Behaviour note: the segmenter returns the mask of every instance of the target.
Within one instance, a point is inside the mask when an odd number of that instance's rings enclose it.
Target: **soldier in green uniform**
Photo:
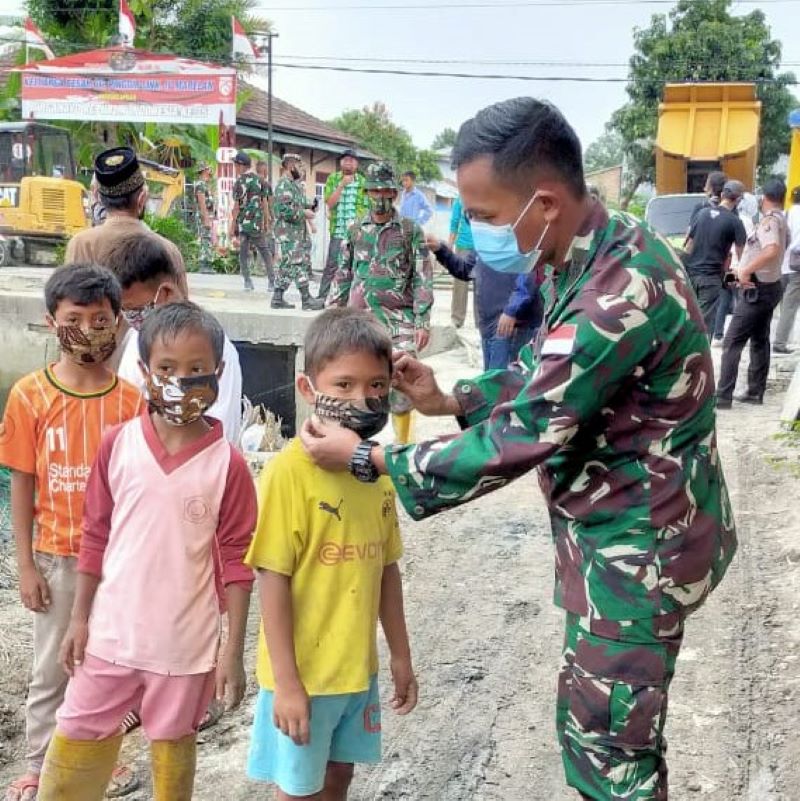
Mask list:
[[[472,501],[536,469],[548,505],[555,551],[555,602],[565,610],[565,635],[556,718],[567,782],[585,799],[600,801],[666,801],[668,792],[664,732],[668,694],[687,618],[720,582],[736,550],[735,527],[716,442],[713,367],[703,319],[684,270],[668,245],[644,224],[625,214],[611,214],[586,192],[579,139],[556,108],[530,98],[517,98],[488,107],[462,126],[452,157],[479,258],[496,271],[522,273],[550,264],[546,317],[536,341],[522,350],[520,365],[458,382],[450,395],[441,392],[430,368],[404,354],[396,359],[394,381],[424,414],[455,415],[463,432],[406,447],[365,445],[352,431],[305,424],[301,435],[307,451],[324,469],[349,469],[363,481],[388,472],[405,507],[415,520]]]
[[[414,355],[428,344],[430,333],[430,315],[433,302],[432,265],[422,229],[411,220],[401,219],[394,206],[398,191],[393,169],[388,163],[375,163],[368,167],[365,185],[369,201],[369,214],[354,223],[349,229],[343,244],[339,268],[335,276],[329,302],[331,306],[350,306],[369,309],[390,334],[395,348]],[[391,404],[396,441],[406,444],[411,438],[411,404],[402,393],[392,389]]]
[[[199,273],[214,273],[211,265],[213,257],[212,238],[214,211],[214,196],[211,186],[211,167],[205,163],[200,163],[197,173],[198,177],[194,185],[194,192],[198,233],[200,243],[199,266]]]
[[[310,242],[307,224],[307,211],[316,211],[318,200],[308,201],[300,185],[302,177],[300,155],[288,153],[283,157],[280,176],[275,189],[274,204],[276,244],[281,248],[277,271],[275,292],[271,304],[272,308],[295,308],[284,300],[284,294],[294,280],[300,292],[303,310],[319,310],[324,306],[323,302],[311,297],[309,288],[310,264],[307,246]]]
[[[266,186],[252,168],[252,160],[246,153],[239,151],[234,158],[237,174],[237,178],[233,190],[233,206],[230,234],[232,240],[236,239],[238,234],[240,268],[246,291],[254,291],[249,265],[249,257],[251,245],[259,252],[264,262],[269,284],[273,284],[272,258],[265,236],[271,225],[271,214],[269,206],[269,196]]]

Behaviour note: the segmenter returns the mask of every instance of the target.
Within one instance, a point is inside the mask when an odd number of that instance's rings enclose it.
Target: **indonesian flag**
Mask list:
[[[46,43],[39,29],[31,19],[27,18],[24,23],[25,37],[26,48],[33,49],[42,51],[48,60],[55,58],[53,51],[49,47]]]
[[[246,34],[244,29],[239,21],[232,15],[232,54],[233,58],[242,57],[248,60],[256,60],[258,57],[258,52]]]
[[[126,0],[119,0],[119,34],[124,45],[129,46],[133,46],[136,31],[135,18]]]

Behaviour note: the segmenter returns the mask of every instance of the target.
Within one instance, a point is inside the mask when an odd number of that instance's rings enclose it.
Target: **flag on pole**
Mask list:
[[[135,37],[136,27],[134,16],[126,0],[119,0],[119,34],[123,44],[127,46],[133,46]]]
[[[256,60],[258,57],[258,51],[247,36],[243,27],[239,21],[232,15],[232,55],[233,59],[242,58],[249,60]]]
[[[48,60],[55,58],[53,51],[49,47],[46,43],[39,29],[31,19],[27,18],[24,23],[25,39],[26,49],[33,49],[42,51]],[[26,53],[26,61],[29,60]]]

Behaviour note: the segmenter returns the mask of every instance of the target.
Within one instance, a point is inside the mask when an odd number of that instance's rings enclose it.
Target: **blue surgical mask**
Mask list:
[[[471,221],[470,225],[475,250],[483,262],[491,269],[499,273],[524,274],[531,272],[536,266],[542,254],[541,245],[551,223],[548,222],[535,248],[527,253],[520,252],[515,230],[538,196],[538,190],[531,197],[514,224],[495,225],[482,221]]]

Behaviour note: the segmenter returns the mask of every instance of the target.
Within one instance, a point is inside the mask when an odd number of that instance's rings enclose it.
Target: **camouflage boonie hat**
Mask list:
[[[299,154],[293,153],[285,153],[282,158],[282,163],[285,164],[290,161],[297,161],[302,162],[302,158]]]
[[[374,189],[397,189],[397,185],[393,168],[388,162],[377,162],[369,165],[366,171],[366,182],[365,187],[367,190]]]
[[[211,172],[211,165],[206,162],[199,162],[197,166],[197,171],[196,169],[198,175],[203,173],[203,172],[207,171]]]

